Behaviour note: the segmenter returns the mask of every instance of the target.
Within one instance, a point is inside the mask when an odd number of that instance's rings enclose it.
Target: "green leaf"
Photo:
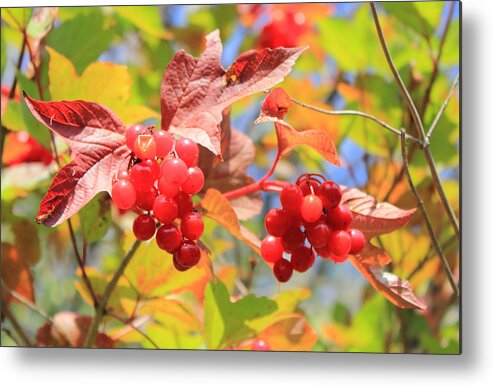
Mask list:
[[[1,18],[10,26],[17,31],[21,31],[25,29],[28,23],[32,13],[32,8],[1,8]]]
[[[57,13],[57,8],[43,7],[41,8],[35,8],[27,26],[27,31],[28,35],[34,39],[38,40],[44,38],[51,29]]]
[[[385,11],[416,32],[426,37],[430,37],[434,31],[433,27],[429,20],[433,15],[433,12],[429,13],[427,12],[430,4],[434,2],[427,2],[420,8],[428,14],[428,18],[424,18],[415,2],[383,2],[379,4]]]
[[[90,202],[83,207],[79,213],[79,215],[82,231],[85,239],[87,243],[92,243],[103,238],[107,232],[111,224],[111,205],[109,197],[107,193],[100,193],[93,198]]]
[[[6,43],[5,37],[3,32],[2,30],[1,37],[1,41],[0,45],[1,55],[0,75],[1,76],[2,76],[7,62]]]
[[[154,6],[116,6],[112,8],[116,13],[134,25],[138,31],[160,38],[170,38],[170,34],[164,29],[158,7]]]
[[[68,58],[73,64],[79,74],[92,62],[98,58],[100,54],[108,49],[114,35],[113,30],[104,26],[104,20],[101,12],[97,11],[87,15],[83,14],[67,21],[51,31],[47,38],[47,45],[51,47]]]

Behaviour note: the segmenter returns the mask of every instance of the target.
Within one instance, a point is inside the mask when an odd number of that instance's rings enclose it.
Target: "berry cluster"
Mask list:
[[[334,181],[326,180],[323,176],[312,174],[304,174],[293,184],[286,185],[282,190],[280,198],[282,207],[269,210],[265,218],[265,225],[268,235],[261,243],[261,256],[266,262],[274,264],[273,269],[274,274],[279,282],[286,282],[291,278],[293,271],[306,272],[314,263],[316,254],[322,258],[328,258],[337,263],[344,262],[350,254],[355,255],[362,251],[366,242],[364,234],[359,229],[351,229],[352,214],[348,207],[341,203],[342,193],[340,188]],[[284,252],[291,255],[290,260],[283,257]]]
[[[118,173],[112,187],[112,198],[117,207],[125,210],[130,209],[139,214],[134,221],[133,230],[135,237],[140,240],[150,240],[155,234],[157,245],[162,249],[173,254],[173,263],[177,270],[184,271],[194,266],[199,262],[201,254],[197,242],[204,230],[204,224],[200,214],[194,211],[192,195],[200,192],[204,185],[204,174],[198,166],[199,148],[195,142],[184,138],[176,140],[167,132],[162,130],[154,131],[152,126],[132,125],[126,132],[126,144],[132,153],[128,167]]]

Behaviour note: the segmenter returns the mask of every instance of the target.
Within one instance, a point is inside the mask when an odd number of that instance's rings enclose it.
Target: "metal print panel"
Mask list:
[[[1,297],[1,346],[45,347],[450,354],[460,354],[460,2],[320,3],[8,8],[1,9],[1,160]]]

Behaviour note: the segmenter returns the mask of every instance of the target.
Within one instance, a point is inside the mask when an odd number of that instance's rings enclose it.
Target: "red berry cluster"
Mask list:
[[[194,266],[199,262],[201,254],[196,242],[203,233],[204,225],[201,215],[193,210],[192,195],[201,191],[204,185],[204,174],[197,165],[199,154],[198,145],[191,140],[183,138],[176,140],[167,132],[162,130],[153,131],[152,126],[132,125],[127,131],[125,137],[127,146],[133,154],[128,167],[118,173],[112,187],[112,198],[116,206],[121,209],[131,209],[139,213],[133,224],[133,231],[136,238],[143,241],[151,239],[155,234],[157,245],[162,249],[173,254],[173,263],[177,270],[184,271]]]
[[[338,263],[344,262],[350,254],[359,254],[363,249],[366,242],[364,234],[359,229],[351,229],[352,214],[348,207],[341,203],[342,193],[340,188],[334,181],[326,180],[323,176],[311,174],[303,174],[295,184],[289,184],[283,188],[280,198],[282,207],[269,210],[265,218],[265,227],[269,235],[261,242],[261,255],[266,262],[274,264],[273,269],[274,274],[279,282],[286,282],[291,278],[293,271],[306,272],[314,263],[316,254],[322,258],[328,258]],[[290,260],[283,257],[284,252],[291,255]]]

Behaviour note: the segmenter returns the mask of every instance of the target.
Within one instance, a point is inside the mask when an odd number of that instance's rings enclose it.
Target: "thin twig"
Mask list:
[[[446,99],[443,103],[434,119],[434,120],[430,127],[426,136],[429,142],[433,133],[433,132],[438,124],[439,121],[447,107],[449,102],[451,98],[454,94],[459,81],[459,75],[458,73],[454,80],[448,95]]]
[[[440,258],[450,284],[453,290],[455,296],[459,296],[459,291],[454,279],[452,272],[435,233],[428,213],[420,196],[413,182],[409,168],[406,144],[404,129],[401,134],[401,150],[406,176],[410,187],[415,197],[425,223],[428,232],[430,236],[435,249]]]
[[[3,312],[4,312],[7,319],[11,322],[12,326],[21,340],[22,340],[23,345],[27,347],[33,347],[33,345],[28,337],[15,317],[12,313],[8,305],[4,304],[3,308]]]
[[[46,313],[41,310],[34,304],[24,297],[15,291],[9,288],[3,283],[2,282],[2,287],[13,297],[18,301],[40,316],[46,320],[50,322],[52,322],[52,320]]]
[[[136,252],[142,241],[136,240],[127,254],[121,262],[120,265],[111,280],[108,284],[105,290],[101,299],[98,303],[93,321],[85,343],[85,347],[92,347],[95,338],[98,330],[99,325],[103,317],[107,310],[106,309],[108,301],[120,278],[123,274],[127,266]]]
[[[154,340],[148,336],[145,332],[140,329],[131,322],[126,321],[122,318],[116,314],[112,312],[109,312],[108,315],[109,315],[126,325],[140,334],[151,343],[154,347],[154,348],[159,349],[160,347],[156,344]]]

